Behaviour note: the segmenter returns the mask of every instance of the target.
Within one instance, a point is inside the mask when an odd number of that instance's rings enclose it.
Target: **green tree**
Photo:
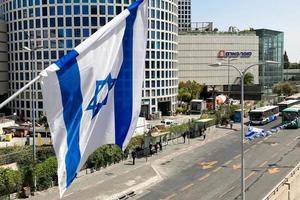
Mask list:
[[[283,83],[278,83],[274,85],[272,89],[273,89],[273,93],[278,95],[278,96],[282,95],[287,96],[289,96],[298,92],[298,90],[296,86],[297,85],[292,84],[288,82],[281,82]]]
[[[286,69],[290,68],[290,64],[288,56],[286,51],[285,50],[284,57],[284,69]]]
[[[44,126],[46,132],[46,136],[47,138],[47,134],[49,130],[49,123],[48,125],[47,117],[43,115],[41,115],[38,121],[38,123]]]
[[[249,86],[254,84],[254,77],[252,73],[248,72],[244,75],[244,85]]]
[[[290,69],[300,69],[300,64],[296,63],[290,63],[289,68]]]
[[[197,98],[202,91],[204,87],[195,81],[190,81],[190,80],[185,82],[183,81],[179,83],[178,99],[181,101],[188,102],[188,103],[193,99]]]

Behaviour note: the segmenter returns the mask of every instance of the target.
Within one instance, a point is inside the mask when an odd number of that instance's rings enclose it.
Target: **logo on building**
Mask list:
[[[218,53],[218,58],[239,58],[237,57],[244,58],[248,58],[252,56],[252,52],[248,51],[240,51],[242,52],[236,51],[230,51],[220,50]]]

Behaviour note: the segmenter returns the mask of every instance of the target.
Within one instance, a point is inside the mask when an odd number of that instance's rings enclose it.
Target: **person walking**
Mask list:
[[[204,141],[206,138],[206,126],[204,126],[202,131],[203,139]]]
[[[154,144],[155,150],[156,155],[158,152],[158,144],[156,142],[155,146]]]
[[[135,165],[136,151],[134,149],[131,153],[132,158],[133,162],[133,165]]]
[[[161,141],[158,143],[160,151],[162,151],[162,145]]]
[[[187,134],[185,131],[182,135],[183,139],[183,143],[185,143]]]
[[[149,146],[149,150],[151,157],[153,153],[152,148],[152,144],[150,142]]]

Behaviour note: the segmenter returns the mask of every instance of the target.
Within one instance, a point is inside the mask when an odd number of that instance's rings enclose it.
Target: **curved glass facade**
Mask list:
[[[99,28],[104,25],[128,6],[133,0],[56,0],[0,0],[1,7],[5,10],[5,18],[7,22],[9,51],[9,90],[11,95],[33,78],[31,72],[34,71],[34,77],[42,70],[61,57],[93,33]],[[177,0],[149,0],[149,24],[145,79],[143,95],[143,104],[149,110],[143,109],[145,115],[159,111],[158,110],[174,111],[177,92],[177,38],[178,34],[177,17]],[[10,104],[11,110],[26,119],[31,117],[30,90],[24,92]],[[38,118],[42,113],[43,109],[42,94],[38,83],[35,97]],[[25,46],[33,48],[37,47],[41,47],[33,52],[32,66],[29,52],[22,48]]]

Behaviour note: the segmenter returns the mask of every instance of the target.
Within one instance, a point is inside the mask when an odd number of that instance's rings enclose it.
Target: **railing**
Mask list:
[[[300,170],[300,162],[292,171],[288,173],[286,177],[273,188],[263,199],[264,200],[270,200],[272,196],[273,196],[279,191],[280,187],[284,186],[287,182],[288,182],[289,178],[293,177],[296,173],[296,172]]]

